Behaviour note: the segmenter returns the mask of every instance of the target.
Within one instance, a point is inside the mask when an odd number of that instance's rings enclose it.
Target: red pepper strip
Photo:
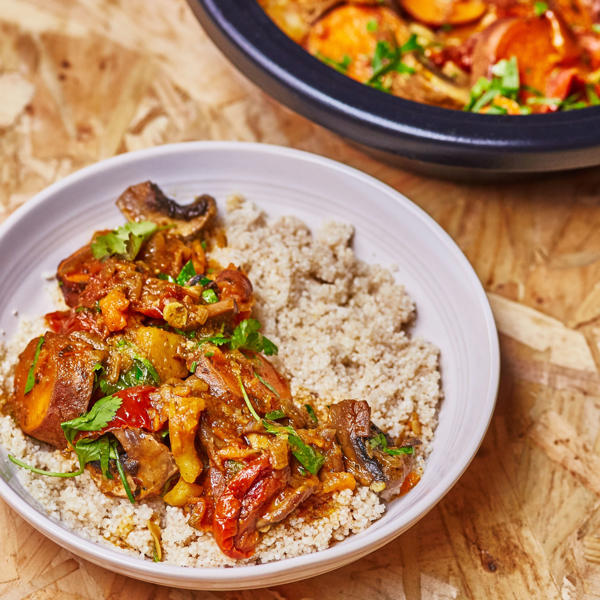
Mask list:
[[[158,388],[151,386],[136,386],[113,393],[113,396],[119,397],[123,402],[117,411],[114,418],[110,421],[102,431],[103,433],[114,429],[133,428],[143,429],[152,432],[157,431],[162,428],[163,423],[157,422],[158,419],[152,419],[152,413],[156,412],[152,405],[150,396]]]
[[[242,509],[244,497],[256,482],[270,474],[272,470],[267,456],[264,455],[250,464],[232,478],[215,504],[213,524],[213,535],[222,552],[231,558],[240,559],[251,557],[254,549],[243,551],[235,548],[234,541],[238,531],[238,518]]]
[[[256,524],[259,518],[262,513],[261,509],[272,500],[272,498],[284,488],[286,484],[282,471],[278,471],[272,476],[266,477],[258,481],[252,486],[243,500],[238,522],[238,532],[234,540],[234,545],[238,551],[242,552],[249,556],[253,554],[256,546],[259,540],[259,534],[256,530]]]

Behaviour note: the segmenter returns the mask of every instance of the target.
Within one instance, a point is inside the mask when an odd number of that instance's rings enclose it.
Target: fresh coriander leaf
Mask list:
[[[383,433],[380,433],[375,436],[369,439],[367,443],[372,449],[383,448],[387,447],[387,439]]]
[[[87,310],[87,307],[81,306],[77,306],[79,307],[75,308],[75,313],[79,313],[83,312]]]
[[[95,363],[92,370],[95,372],[101,371],[103,368],[102,364],[100,362],[96,362],[98,363]]]
[[[257,320],[249,318],[243,321],[235,328],[232,334],[230,343],[232,349],[244,348],[258,352],[262,352],[268,356],[278,354],[278,349],[275,344],[259,333],[261,326]]]
[[[201,246],[203,250],[206,250],[207,249],[207,245],[206,240],[202,240],[201,242]]]
[[[261,419],[254,408],[248,396],[240,375],[238,373],[237,377],[244,400],[250,412],[255,420],[260,422]]]
[[[265,414],[265,419],[275,421],[279,419],[284,418],[286,415],[284,411],[279,409],[278,409]]]
[[[32,466],[25,463],[11,454],[8,455],[9,460],[19,467],[24,468],[34,473],[47,476],[56,477],[67,478],[79,476],[83,473],[83,467],[82,467],[76,471],[63,473],[61,472],[54,472],[41,469]]]
[[[376,19],[372,19],[367,22],[366,27],[367,31],[370,32],[376,32],[378,29],[378,23]]]
[[[44,342],[44,336],[41,336],[38,340],[35,351],[32,363],[29,369],[24,389],[24,394],[29,393],[33,388],[35,384],[35,369],[38,361],[42,346]]]
[[[129,501],[133,504],[135,504],[135,500],[132,493],[117,452],[116,441],[112,445],[115,453],[117,453],[116,464],[117,470]]]
[[[189,280],[197,274],[194,267],[193,263],[190,259],[182,268],[180,272],[176,277],[175,281],[178,285],[185,286]]]
[[[280,398],[280,394],[277,391],[271,384],[266,381],[255,371],[254,372],[255,377],[277,397]]]
[[[206,303],[210,304],[218,302],[218,298],[216,292],[212,289],[205,289],[202,293],[202,298]]]
[[[544,15],[545,13],[548,9],[548,5],[546,2],[538,1],[534,3],[534,9],[535,15],[539,17],[540,16]]]
[[[410,446],[405,446],[397,448],[389,448],[388,445],[386,436],[382,433],[380,433],[375,436],[367,441],[368,445],[373,449],[379,449],[387,454],[392,456],[405,454],[414,454],[414,448]]]
[[[159,279],[167,281],[171,283],[176,283],[176,280],[172,276],[165,273],[159,273],[159,274],[155,276]]]
[[[407,41],[400,48],[400,54],[403,55],[410,52],[416,51],[421,52],[424,50],[423,46],[419,43],[417,39],[417,35],[413,33]]]
[[[214,352],[212,351],[206,351],[204,355],[205,357],[209,357],[209,358],[214,356]]]
[[[597,34],[600,34],[600,23],[595,23],[591,25],[591,27],[592,31]]]
[[[103,475],[106,479],[113,479],[113,477],[109,470],[110,446],[108,436],[103,436],[98,440],[99,446],[101,471]]]
[[[131,221],[105,235],[97,237],[91,245],[92,254],[97,259],[112,255],[119,255],[128,260],[134,260],[139,252],[144,241],[148,239],[158,228],[156,224],[148,221],[135,222]]]
[[[312,421],[316,424],[318,423],[318,418],[314,410],[311,405],[307,404],[304,405],[304,406],[310,417]]]
[[[396,66],[394,68],[395,71],[402,74],[413,74],[416,72],[415,69],[407,65],[403,62],[398,62]]]
[[[131,367],[125,371],[121,372],[118,379],[115,383],[108,382],[104,377],[99,379],[99,385],[103,394],[108,395],[114,394],[115,392],[139,385],[152,385],[156,386],[160,385],[160,378],[155,368],[149,360],[136,354],[133,359]]]
[[[80,431],[98,431],[105,427],[115,416],[122,403],[121,398],[110,395],[100,399],[96,402],[88,412],[74,419],[60,423],[67,440],[72,444],[75,436]]]
[[[405,446],[397,448],[384,448],[383,451],[389,455],[395,456],[396,455],[401,455],[403,454],[410,455],[414,454],[414,448],[410,446]]]
[[[316,476],[325,461],[325,457],[311,446],[305,444],[299,436],[296,433],[288,435],[288,444],[289,442],[293,454],[303,467],[304,467],[312,474]]]
[[[311,446],[305,444],[295,430],[290,426],[281,426],[266,419],[262,419],[262,423],[268,433],[279,435],[287,435],[287,439],[293,454],[303,467],[307,469],[311,474],[316,475],[325,461],[325,457]]]
[[[320,52],[317,52],[315,55],[320,61],[332,67],[341,73],[345,74],[352,61],[351,57],[345,54],[341,61],[337,61],[331,58],[324,55]]]
[[[193,361],[190,367],[190,373],[194,374],[198,365],[198,363],[197,361]]]
[[[221,333],[214,336],[210,336],[198,339],[198,347],[206,343],[210,343],[216,346],[220,346],[226,344],[230,342],[231,338],[225,336]]]
[[[204,276],[199,280],[200,285],[205,286],[209,284],[212,280],[205,276]]]

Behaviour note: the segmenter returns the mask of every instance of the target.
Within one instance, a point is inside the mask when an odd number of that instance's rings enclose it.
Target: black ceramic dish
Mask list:
[[[188,0],[208,35],[241,72],[275,98],[299,113],[341,135],[389,158],[398,159],[414,168],[444,175],[489,175],[546,172],[588,167],[600,164],[600,106],[560,113],[527,116],[481,115],[429,106],[388,95],[354,81],[323,64],[286,36],[269,18],[255,0]]]

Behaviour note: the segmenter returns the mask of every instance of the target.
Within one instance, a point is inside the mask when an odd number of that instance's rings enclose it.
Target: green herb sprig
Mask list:
[[[368,440],[369,446],[374,449],[379,449],[387,454],[392,456],[399,455],[412,455],[414,452],[414,448],[411,446],[404,446],[396,448],[389,448],[386,436],[382,433],[380,433]]]
[[[304,443],[293,427],[280,425],[258,415],[249,398],[240,375],[237,377],[244,400],[250,412],[255,420],[261,423],[267,432],[274,435],[285,435],[290,446],[292,453],[304,468],[314,475],[316,475],[325,462],[325,457],[311,446]]]
[[[244,320],[238,324],[229,338],[221,333],[199,339],[197,344],[202,345],[206,343],[211,343],[217,346],[228,344],[232,350],[239,349],[244,349],[262,353],[269,356],[278,354],[278,348],[274,343],[260,333],[261,326],[260,322],[255,319],[250,318]]]
[[[28,394],[32,390],[36,383],[35,378],[35,371],[41,350],[43,344],[45,340],[44,336],[41,336],[38,340],[35,351],[33,360],[28,372],[24,389],[24,394]]]
[[[119,227],[107,234],[97,237],[91,245],[92,254],[97,259],[112,255],[117,255],[121,256],[127,260],[134,260],[140,250],[143,243],[158,230],[158,225],[149,221],[133,222],[127,222],[124,226]]]

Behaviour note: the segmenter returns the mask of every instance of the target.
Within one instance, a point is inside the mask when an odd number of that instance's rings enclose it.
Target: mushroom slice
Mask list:
[[[112,431],[113,435],[118,439],[126,453],[121,459],[128,482],[133,493],[137,500],[147,497],[160,494],[165,484],[178,470],[172,455],[167,446],[161,443],[154,434],[138,429],[129,428]],[[90,463],[87,470],[98,487],[103,493],[119,497],[126,497],[125,490],[111,461],[111,469],[112,479],[104,478],[96,463]]]
[[[151,221],[161,226],[169,226],[172,233],[180,236],[185,239],[194,239],[213,217],[216,213],[216,204],[214,198],[205,194],[198,197],[191,204],[181,205],[166,196],[158,186],[149,181],[128,187],[117,200],[116,204],[126,218],[132,221]]]

